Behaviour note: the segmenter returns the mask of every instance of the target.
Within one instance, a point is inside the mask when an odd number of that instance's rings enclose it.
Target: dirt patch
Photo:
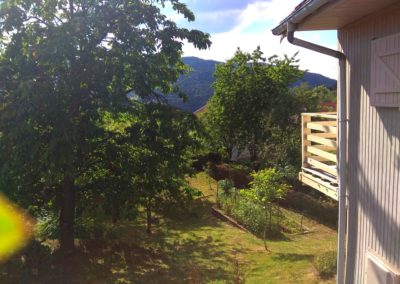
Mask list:
[[[224,164],[211,164],[210,167],[210,173],[213,178],[218,181],[220,180],[229,179],[233,181],[236,188],[247,188],[251,180],[251,177],[242,171],[233,168],[228,165]]]

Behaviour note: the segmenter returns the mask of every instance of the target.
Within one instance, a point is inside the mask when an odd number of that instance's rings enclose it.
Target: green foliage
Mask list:
[[[337,94],[336,90],[331,90],[324,86],[318,86],[312,89],[312,90],[315,95],[320,98],[320,101],[325,102],[336,102],[337,100]]]
[[[263,167],[273,167],[279,170],[286,178],[293,179],[297,179],[298,171],[301,165],[301,131],[299,125],[293,125],[285,128],[275,127],[271,127],[270,132],[270,137],[268,138],[260,149],[259,155],[261,163]]]
[[[180,28],[160,11],[159,5],[171,4],[173,10],[191,22],[195,16],[185,5],[176,0],[145,1],[119,0],[102,1],[68,0],[23,1],[5,0],[0,3],[0,133],[0,180],[8,196],[38,214],[38,208],[61,212],[61,242],[73,246],[73,221],[75,212],[79,215],[85,206],[116,201],[108,210],[116,212],[119,204],[135,202],[139,199],[128,181],[133,177],[137,186],[141,169],[148,169],[149,180],[166,175],[184,167],[176,164],[180,162],[182,143],[173,147],[174,139],[166,133],[173,128],[172,134],[184,138],[178,141],[186,143],[188,134],[178,120],[186,118],[178,114],[164,127],[163,121],[171,118],[160,106],[150,105],[136,117],[140,121],[128,131],[133,122],[127,109],[132,109],[134,104],[126,95],[132,92],[139,97],[160,100],[159,92],[168,93],[176,91],[175,83],[179,75],[185,72],[186,68],[181,59],[183,40],[190,42],[197,48],[204,49],[210,46],[209,35],[196,30]],[[163,190],[172,187],[177,188],[179,182],[173,173],[162,185]],[[161,137],[163,156],[153,155],[152,151],[159,145],[157,137]],[[145,158],[134,163],[141,155]],[[127,141],[125,132],[131,133]],[[155,113],[157,120],[151,118]]]
[[[242,189],[235,196],[234,194],[228,195],[222,194],[219,196],[218,203],[219,207],[224,210],[227,214],[231,216],[255,235],[262,238],[263,237],[266,224],[268,225],[268,231],[266,232],[268,237],[279,237],[283,231],[286,233],[298,233],[300,228],[298,223],[282,213],[278,206],[274,206],[271,208],[272,212],[271,220],[265,213],[265,208],[254,201],[254,195],[247,189]],[[269,224],[270,220],[272,224]]]
[[[146,196],[153,196],[158,192],[168,190],[170,194],[178,193],[179,189],[185,184],[184,177],[193,171],[191,165],[191,158],[193,154],[202,147],[202,129],[194,115],[182,112],[170,106],[155,104],[149,104],[144,106],[144,113],[139,118],[138,122],[129,128],[129,135],[130,143],[136,147],[136,159],[142,174],[134,179],[135,185],[143,191],[142,194]]]
[[[218,181],[218,187],[223,190],[223,194],[227,195],[228,196],[232,194],[236,189],[234,186],[234,184],[233,180],[229,179],[226,179]]]
[[[233,214],[236,220],[245,225],[247,229],[248,229],[256,235],[261,237],[263,234],[264,225],[266,221],[264,212],[263,208],[259,204],[255,203],[249,195],[249,190],[240,190],[236,205],[233,211]],[[276,228],[273,228],[273,231],[276,231]]]
[[[290,89],[290,93],[293,103],[291,123],[285,126],[273,125],[269,126],[269,135],[259,148],[259,156],[262,167],[273,167],[277,168],[289,179],[297,179],[297,173],[301,166],[301,129],[300,125],[301,121],[301,113],[306,112],[316,112],[321,110],[321,102],[324,98],[323,93],[329,93],[333,92],[322,86],[311,88],[306,84]]]
[[[283,174],[272,168],[252,173],[253,180],[250,183],[250,189],[243,189],[238,192],[231,186],[230,188],[228,180],[220,181],[221,189],[225,185],[227,189],[219,197],[218,204],[227,214],[232,216],[238,221],[255,234],[259,236],[276,236],[280,234],[282,221],[290,227],[292,227],[291,222],[283,217],[278,206],[275,202],[283,198],[290,187],[283,182]],[[267,225],[269,229],[267,233],[265,230]]]
[[[320,254],[316,256],[314,261],[314,265],[318,272],[320,276],[324,278],[328,278],[332,277],[336,274],[337,266],[337,255],[336,251],[328,251],[326,252],[320,253]]]
[[[75,237],[78,238],[92,240],[101,240],[103,239],[108,240],[114,236],[117,233],[115,227],[113,230],[109,230],[107,226],[108,220],[101,208],[97,208],[97,210],[93,211],[86,211],[81,214],[76,218],[75,223]],[[60,237],[60,233],[59,222],[57,214],[50,212],[42,212],[35,227],[35,237],[41,241],[57,239]]]
[[[250,183],[249,197],[258,203],[264,206],[271,202],[276,201],[283,198],[289,189],[291,187],[283,182],[283,175],[274,168],[270,168],[268,169],[264,169],[257,172],[253,172],[251,175],[253,179]]]
[[[270,125],[287,125],[290,121],[293,105],[289,90],[290,85],[299,79],[304,73],[297,68],[295,57],[280,59],[274,56],[267,59],[263,58],[263,54],[259,47],[252,53],[247,53],[238,49],[233,58],[222,64],[218,65],[214,75],[216,79],[213,85],[215,92],[208,105],[204,119],[213,139],[211,144],[218,149],[225,149],[229,156],[234,146],[243,149],[247,146],[254,161],[257,155],[257,147],[268,137],[268,129]]]
[[[37,223],[35,226],[35,236],[40,240],[52,239],[56,239],[59,238],[60,232],[60,230],[58,222],[58,216],[52,212],[42,212],[42,217],[38,218]]]

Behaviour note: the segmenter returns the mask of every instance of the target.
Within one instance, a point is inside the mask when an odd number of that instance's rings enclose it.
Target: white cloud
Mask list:
[[[268,2],[261,1],[250,4],[239,15],[239,23],[234,28],[227,32],[212,34],[211,39],[213,43],[211,49],[200,51],[187,44],[184,47],[184,56],[195,56],[206,59],[212,59],[220,61],[224,61],[232,57],[238,46],[245,51],[252,51],[259,45],[266,56],[270,56],[276,54],[282,56],[283,54],[292,55],[299,50],[300,68],[321,74],[335,79],[337,72],[337,61],[333,58],[289,44],[286,39],[280,44],[280,37],[272,35],[271,30],[274,27],[291,12],[297,3],[292,0],[272,0]],[[298,33],[297,36],[326,46],[321,40],[321,32],[311,32],[307,33]],[[262,24],[261,33],[259,28],[252,32],[249,27]],[[336,49],[336,46],[327,46],[331,48]]]

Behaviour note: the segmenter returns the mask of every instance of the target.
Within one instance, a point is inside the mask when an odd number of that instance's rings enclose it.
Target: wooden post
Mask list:
[[[308,128],[307,127],[307,123],[310,122],[311,122],[311,116],[310,116],[306,114],[302,114],[302,118],[301,116],[302,122],[302,167],[307,167],[307,158],[309,155],[309,153],[307,151],[307,146],[310,146],[311,144],[312,143],[308,140],[307,139],[307,135],[310,134],[311,134],[311,130]]]

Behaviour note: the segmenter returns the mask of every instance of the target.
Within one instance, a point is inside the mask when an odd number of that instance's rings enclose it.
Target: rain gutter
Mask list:
[[[346,205],[346,180],[347,170],[346,172],[347,160],[347,125],[348,121],[347,117],[346,72],[346,57],[342,52],[324,47],[319,45],[302,40],[294,37],[294,33],[297,26],[290,21],[287,21],[286,34],[288,41],[292,44],[318,52],[338,59],[340,73],[338,98],[339,97],[338,121],[339,125],[339,149],[338,158],[339,162],[338,166],[339,186],[339,193],[338,197],[339,205],[338,240],[337,274],[337,284],[343,284],[345,275],[346,229],[347,218]],[[323,2],[331,2],[329,1],[317,1],[318,3]]]
[[[287,25],[286,25],[289,21],[295,24],[300,23],[306,18],[308,17],[327,4],[337,1],[337,0],[310,0],[306,2],[305,2],[303,6],[284,19],[277,27],[272,30],[273,35],[281,35],[286,33],[287,29]]]

